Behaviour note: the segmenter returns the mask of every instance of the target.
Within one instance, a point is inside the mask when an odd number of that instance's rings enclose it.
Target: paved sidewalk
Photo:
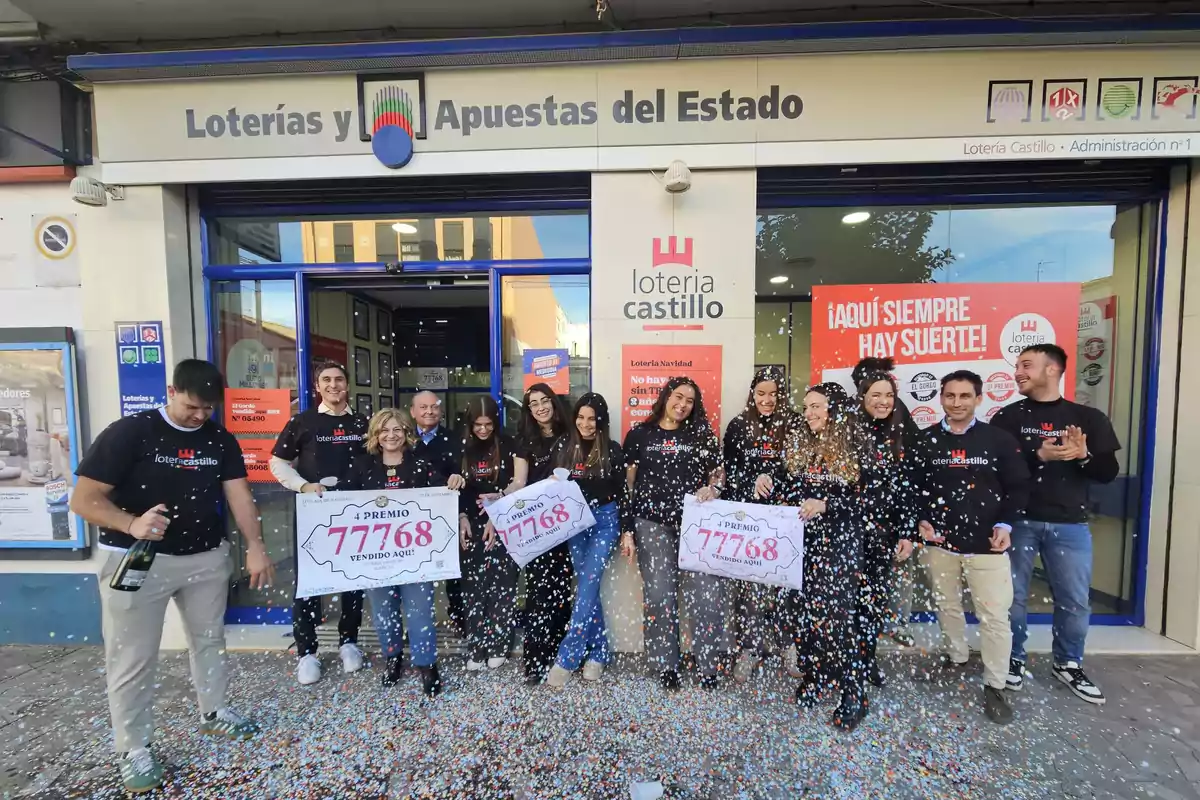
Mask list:
[[[979,670],[963,685],[939,687],[916,683],[908,676],[919,656],[887,655],[888,688],[875,693],[872,715],[855,734],[840,734],[826,725],[831,706],[803,712],[790,701],[794,684],[770,668],[748,685],[707,692],[689,685],[669,696],[642,675],[639,658],[623,658],[599,685],[573,684],[564,691],[525,688],[513,663],[491,673],[466,674],[457,658],[445,659],[446,695],[432,702],[421,699],[415,674],[390,691],[378,686],[378,670],[347,677],[336,672],[333,655],[324,657],[331,675],[315,687],[299,688],[289,675],[293,660],[285,653],[236,653],[233,703],[266,725],[266,733],[248,744],[198,738],[185,654],[167,655],[160,671],[157,750],[171,768],[166,789],[148,797],[279,800],[301,798],[515,798],[628,798],[630,781],[662,779],[669,798],[990,798],[1051,800],[1055,798],[1200,798],[1200,657],[1095,657],[1088,662],[1091,673],[1110,695],[1107,707],[1092,707],[1076,699],[1050,675],[1046,656],[1032,662],[1034,677],[1015,699],[1017,722],[1004,728],[988,723],[978,706]],[[114,798],[123,796],[112,762],[101,654],[98,648],[0,647],[0,798]]]

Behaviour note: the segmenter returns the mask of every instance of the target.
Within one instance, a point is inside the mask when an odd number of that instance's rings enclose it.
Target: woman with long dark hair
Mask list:
[[[569,621],[571,610],[572,570],[568,545],[564,542],[526,565],[523,654],[526,683],[536,685],[544,680],[555,658]],[[525,391],[519,433],[515,449],[513,479],[499,495],[484,495],[482,503],[550,477],[554,467],[552,458],[557,442],[568,430],[567,414],[562,401],[546,383],[536,383]],[[492,547],[497,538],[490,522],[487,528],[487,544]]]
[[[859,605],[860,650],[867,663],[866,678],[877,687],[885,682],[875,660],[876,644],[887,615],[894,582],[911,555],[917,537],[915,451],[917,430],[910,417],[902,413],[896,399],[898,393],[895,381],[887,371],[869,371],[857,382],[858,414],[868,453],[863,465],[863,491],[862,514],[866,522],[864,535],[863,590]]]
[[[423,582],[369,589],[365,592],[372,608],[375,627],[387,662],[382,682],[385,687],[399,683],[403,668],[402,656],[404,629],[407,625],[412,664],[420,670],[424,693],[431,698],[441,692],[441,684],[437,661],[436,629],[434,615],[434,582]],[[436,465],[414,456],[411,449],[415,438],[415,426],[403,411],[392,407],[375,412],[368,426],[365,452],[356,460],[348,480],[349,488],[357,490],[387,490],[431,487],[440,482]],[[460,485],[461,479],[457,474],[452,476],[454,485]]]
[[[903,647],[912,647],[916,642],[909,630],[912,612],[918,559],[909,557],[904,559],[897,558],[892,561],[889,587],[888,605],[882,621],[882,632]],[[911,447],[920,431],[901,397],[892,374],[895,368],[894,360],[890,358],[867,357],[860,360],[852,370],[852,382],[861,396],[863,392],[862,385],[868,378],[882,373],[892,385],[892,411],[885,413],[882,399],[877,396],[878,412],[892,418],[887,427],[900,433],[900,437],[892,436],[893,442],[901,442]],[[877,386],[876,393],[885,391],[884,387]]]
[[[514,623],[515,602],[519,571],[499,541],[488,548],[484,534],[488,520],[479,497],[493,495],[512,483],[515,446],[512,438],[500,432],[499,409],[494,399],[485,393],[470,400],[463,414],[464,430],[461,469],[467,483],[460,492],[460,526],[462,581],[464,600],[464,626],[467,643],[467,671],[474,672],[484,668],[495,669],[505,664],[511,648]]]
[[[572,673],[582,665],[584,680],[598,681],[611,656],[600,596],[601,582],[619,536],[620,514],[627,497],[622,448],[610,436],[608,404],[600,394],[588,392],[577,401],[572,414],[574,422],[567,434],[560,439],[554,459],[555,466],[569,470],[571,480],[576,481],[596,520],[596,524],[567,541],[576,578],[576,592],[568,632],[559,647],[557,659],[548,676],[547,683],[558,688],[564,686]]]
[[[630,494],[629,509],[622,523],[621,550],[628,559],[637,558],[643,581],[646,650],[664,688],[671,690],[679,688],[680,647],[677,596],[680,579],[678,564],[680,529],[685,494],[694,493],[701,502],[720,495],[719,444],[711,428],[698,385],[690,378],[674,377],[663,386],[648,418],[632,429],[625,438],[624,449]],[[716,688],[725,628],[724,579],[713,575],[689,572],[684,578],[684,593],[693,623],[693,653],[704,688]]]
[[[788,404],[782,371],[774,367],[765,367],[753,375],[744,411],[730,422],[725,432],[723,446],[725,478],[724,499],[740,502],[766,502],[754,491],[757,475],[775,473],[781,462],[794,415]],[[769,650],[777,646],[783,650],[786,668],[793,677],[799,677],[794,642],[794,626],[788,618],[787,611],[796,607],[795,592],[748,581],[734,581],[730,587],[734,595],[739,656],[734,668],[734,677],[739,682],[747,681]]]
[[[859,636],[856,613],[860,597],[864,526],[861,516],[863,440],[848,396],[840,384],[824,383],[810,388],[804,397],[803,426],[798,425],[786,451],[782,479],[779,493],[788,505],[798,506],[801,518],[806,521],[805,535],[803,604],[797,631],[798,656],[804,678],[795,695],[802,706],[814,707],[821,694],[836,687],[840,689],[842,700],[832,719],[835,725],[851,731],[866,716],[865,667],[859,651]],[[773,483],[766,474],[758,479],[765,484]]]

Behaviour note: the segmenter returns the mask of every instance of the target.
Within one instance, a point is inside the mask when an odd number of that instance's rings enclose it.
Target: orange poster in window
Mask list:
[[[953,371],[963,369],[978,373],[984,381],[984,398],[978,416],[989,420],[1000,407],[1020,399],[1013,374],[1017,358],[1023,348],[1036,343],[1056,343],[1071,357],[1075,356],[1079,317],[1080,285],[1075,283],[1016,283],[1008,284],[921,284],[813,286],[811,382],[833,381],[841,383],[853,394],[850,373],[861,357],[893,357],[900,398],[922,428],[941,419],[940,378]],[[1076,369],[1069,363],[1062,389],[1065,398],[1075,398]]]
[[[720,429],[721,413],[722,345],[625,345],[622,349],[622,384],[624,395],[622,399],[622,439],[634,425],[648,419],[662,387],[672,377],[686,376],[694,380],[700,390],[711,427],[717,433]]]
[[[290,389],[234,389],[226,389],[225,398],[225,427],[231,432],[237,434],[268,434],[275,435],[281,432],[292,415]]]
[[[269,463],[275,443],[275,439],[238,439],[241,449],[248,476],[248,480],[253,483],[274,483],[276,480],[269,471]]]

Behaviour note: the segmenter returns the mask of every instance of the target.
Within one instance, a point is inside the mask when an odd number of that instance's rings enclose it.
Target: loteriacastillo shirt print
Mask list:
[[[1011,434],[1017,441],[1033,478],[1026,515],[1030,520],[1057,523],[1083,523],[1088,521],[1088,491],[1091,482],[1104,484],[1113,481],[1119,473],[1119,465],[1116,455],[1121,446],[1110,421],[1101,411],[1062,399],[1042,403],[1027,398],[1002,408],[993,418],[991,424]],[[1045,440],[1062,443],[1069,426],[1080,427],[1086,436],[1090,458],[1085,460],[1043,462],[1036,454]]]
[[[226,537],[221,512],[224,482],[247,477],[241,449],[233,435],[209,419],[197,429],[183,429],[167,420],[164,409],[154,409],[115,421],[96,438],[75,474],[114,487],[109,499],[121,510],[139,516],[159,504],[167,505],[166,515],[171,521],[155,551],[162,555],[189,555],[216,549]],[[99,542],[103,549],[128,549],[136,540],[123,531],[101,528]]]
[[[272,455],[287,461],[296,461],[296,470],[308,483],[318,483],[324,478],[337,478],[340,482],[346,479],[355,459],[363,450],[367,432],[368,422],[364,416],[355,412],[339,415],[323,413],[318,409],[311,408],[292,417],[278,437]]]
[[[715,437],[706,427],[699,431],[684,427],[674,430],[665,430],[656,423],[640,424],[627,434],[623,448],[626,465],[638,467],[629,506],[629,513],[622,525],[622,531],[633,531],[633,518],[640,518],[677,528],[681,525],[684,496],[706,485],[710,476],[719,464],[719,446]]]

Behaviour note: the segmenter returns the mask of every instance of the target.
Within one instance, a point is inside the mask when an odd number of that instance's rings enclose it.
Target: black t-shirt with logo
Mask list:
[[[762,419],[761,424],[753,425],[743,413],[731,421],[725,431],[723,448],[725,475],[725,488],[722,499],[741,502],[756,502],[754,486],[758,476],[762,474],[775,475],[783,456],[784,444],[790,429],[789,421],[778,414]]]
[[[498,438],[498,463],[492,459],[490,448],[485,448],[478,445],[466,448],[460,469],[466,483],[459,493],[459,511],[480,522],[486,521],[486,515],[479,506],[478,499],[482,494],[496,493],[508,487],[513,477],[513,458],[516,447],[511,437],[501,434]]]
[[[719,443],[706,427],[703,432],[685,428],[665,430],[656,423],[644,423],[635,427],[627,434],[623,448],[626,466],[637,466],[635,482],[629,504],[629,514],[622,531],[632,531],[632,518],[641,518],[678,528],[681,523],[684,496],[708,484],[710,476],[719,464]]]
[[[1021,518],[1029,497],[1030,474],[1014,438],[1004,430],[993,425],[977,421],[961,435],[949,432],[940,423],[923,431],[920,451],[925,477],[919,505],[922,519],[929,522],[946,541],[938,546],[949,551],[966,554],[986,554],[992,552],[990,541],[995,525],[1002,524],[1013,525]]]
[[[308,483],[319,483],[322,478],[335,477],[341,481],[345,480],[356,457],[363,452],[367,434],[368,420],[362,415],[354,412],[337,416],[311,408],[292,417],[278,438],[272,454],[284,460],[296,462],[296,472]]]
[[[531,439],[522,436],[516,443],[515,456],[521,458],[527,462],[528,466],[527,485],[550,477],[554,468],[552,456],[558,441],[563,434],[551,437],[541,436]]]
[[[247,477],[241,449],[233,435],[210,420],[195,430],[180,430],[165,419],[163,410],[157,409],[120,419],[107,427],[95,440],[77,469],[76,474],[114,487],[109,499],[121,510],[139,516],[159,504],[165,504],[170,521],[163,538],[156,546],[156,552],[165,555],[189,555],[216,549],[226,537],[221,512],[224,482]],[[100,544],[113,548],[129,549],[137,540],[123,531],[100,529]]]
[[[1055,523],[1087,523],[1087,497],[1089,482],[1110,483],[1117,475],[1120,469],[1115,455],[1121,446],[1109,419],[1099,410],[1071,402],[1062,398],[1049,402],[1039,402],[1027,398],[1002,408],[993,418],[991,424],[1006,431],[1016,438],[1033,478],[1032,489],[1026,516],[1031,520]],[[1063,442],[1068,426],[1078,426],[1087,437],[1087,446],[1091,457],[1086,464],[1076,461],[1041,461],[1036,454],[1047,438],[1058,444]]]
[[[606,459],[589,469],[587,462],[595,445],[595,440],[581,440],[578,454],[571,452],[570,438],[565,436],[557,442],[553,462],[570,471],[570,479],[577,483],[584,497],[593,509],[615,502],[623,509],[626,492],[626,475],[623,450],[617,442],[609,439]]]
[[[423,488],[445,485],[434,466],[428,460],[417,457],[411,452],[406,453],[401,463],[393,466],[384,465],[380,454],[373,455],[363,452],[356,455],[354,461],[345,478],[345,490],[377,490]]]

